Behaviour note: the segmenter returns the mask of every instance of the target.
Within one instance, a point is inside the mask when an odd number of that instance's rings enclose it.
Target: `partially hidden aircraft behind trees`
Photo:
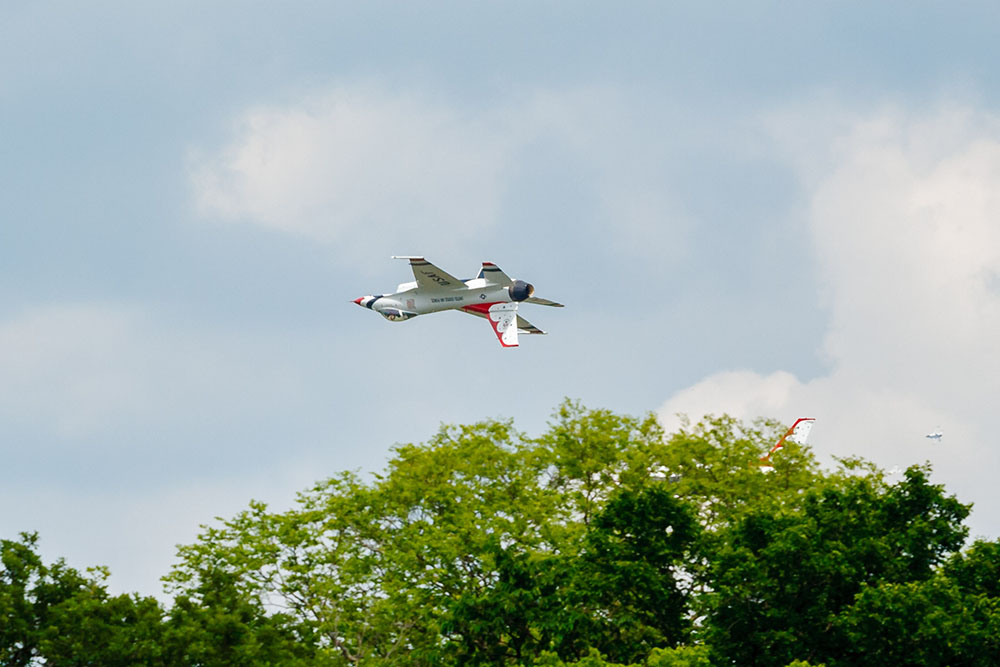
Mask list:
[[[799,418],[795,422],[788,430],[769,451],[766,455],[762,456],[759,463],[763,472],[769,472],[773,470],[773,464],[770,457],[776,452],[783,448],[785,442],[788,440],[801,444],[805,444],[812,427],[815,422],[815,418]]]
[[[448,310],[457,310],[484,318],[489,321],[503,347],[518,347],[518,333],[537,334],[545,333],[517,314],[518,304],[522,302],[558,307],[562,304],[532,296],[535,288],[524,280],[513,280],[492,262],[484,262],[476,278],[461,281],[421,257],[413,256],[393,256],[393,259],[407,259],[414,274],[415,281],[400,284],[395,293],[384,295],[370,295],[355,299],[354,303],[378,312],[391,322],[404,321],[420,315]]]

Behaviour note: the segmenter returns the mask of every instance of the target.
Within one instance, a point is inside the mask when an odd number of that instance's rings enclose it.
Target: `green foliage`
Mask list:
[[[830,664],[853,665],[891,665],[938,666],[957,665],[982,666],[996,665],[1000,650],[1000,599],[979,595],[964,595],[955,583],[942,576],[903,583],[887,583],[862,589],[852,606],[838,616],[835,623],[845,638],[844,651]]]
[[[162,664],[165,648],[161,628],[163,610],[155,599],[129,595],[109,596],[103,586],[93,582],[60,602],[48,608],[45,625],[38,632],[38,653],[51,664],[82,665],[100,664],[109,665]]]
[[[665,436],[653,415],[637,418],[565,402],[557,408],[547,430],[536,439],[517,432],[509,420],[445,427],[426,444],[398,446],[385,471],[368,480],[343,472],[299,494],[293,507],[278,512],[257,501],[235,516],[206,527],[195,543],[179,547],[177,564],[164,581],[174,600],[168,610],[149,597],[108,595],[102,568],[82,574],[63,563],[43,564],[33,534],[0,543],[0,664],[199,665],[536,665],[587,667],[700,667],[729,664],[787,667],[866,665],[993,665],[1000,648],[1000,542],[977,542],[961,553],[968,508],[930,482],[928,467],[912,467],[900,482],[890,485],[877,467],[860,459],[843,459],[835,471],[821,471],[809,449],[791,442],[771,458],[775,469],[765,475],[757,462],[786,429],[775,422],[742,423],[722,415]]]
[[[899,484],[887,487],[879,476],[831,477],[825,484],[808,492],[800,509],[778,513],[749,513],[732,527],[712,566],[710,580],[716,591],[712,594],[708,641],[724,660],[749,665],[784,665],[795,659],[824,659],[831,663],[849,650],[849,640],[836,631],[836,616],[845,611],[864,590],[882,584],[927,580],[947,554],[959,548],[967,531],[960,525],[969,509],[927,481],[925,469],[912,467]]]
[[[300,496],[295,509],[275,514],[258,502],[233,519],[206,530],[197,544],[181,548],[181,562],[167,579],[173,591],[184,595],[204,587],[209,577],[223,572],[242,595],[281,606],[304,635],[322,638],[318,650],[329,659],[370,664],[398,659],[401,652],[419,662],[513,662],[552,648],[569,657],[583,654],[594,641],[618,653],[644,651],[647,644],[683,640],[686,605],[671,572],[698,527],[694,519],[668,492],[650,490],[649,468],[663,435],[652,417],[641,420],[585,409],[568,401],[557,411],[551,431],[534,442],[515,432],[508,421],[445,428],[425,446],[401,445],[385,473],[367,485],[348,473],[322,483]],[[652,596],[636,587],[646,575],[657,585]],[[612,513],[602,514],[607,501],[621,489]],[[647,636],[637,644],[628,639],[630,633]],[[646,530],[664,533],[655,540]]]
[[[704,645],[690,645],[674,648],[655,648],[650,654],[648,659],[645,663],[647,667],[711,667],[710,652],[708,647]]]
[[[35,606],[35,594],[33,590],[48,573],[35,551],[37,544],[37,535],[22,533],[20,542],[5,540],[0,541],[0,557],[3,567],[0,585],[0,665],[27,665],[37,652],[37,637],[39,621]]]
[[[607,621],[603,639],[590,644],[619,659],[633,661],[645,656],[654,647],[675,645],[685,640],[688,632],[686,613],[688,601],[677,580],[677,568],[683,563],[700,531],[692,510],[661,485],[637,490],[623,489],[615,494],[595,519],[585,539],[586,550],[582,559],[583,569],[580,587],[587,591],[589,600]]]
[[[286,513],[270,513],[264,504],[256,503],[222,526],[206,529],[198,543],[180,548],[181,563],[166,579],[169,588],[178,594],[179,610],[186,624],[198,627],[210,642],[213,634],[225,638],[221,644],[249,658],[254,656],[257,630],[264,630],[268,637],[287,638],[293,625],[297,634],[313,640],[319,659],[355,663],[372,655],[365,649],[379,633],[391,632],[394,609],[369,583],[379,575],[381,517],[367,488],[352,475],[346,473],[319,484],[299,497],[299,507]],[[282,610],[282,614],[269,615],[264,612],[268,604]],[[224,665],[227,653],[218,659]]]
[[[544,482],[547,488],[556,491],[558,518],[566,528],[579,530],[586,526],[603,504],[611,490],[620,486],[642,486],[649,483],[651,470],[663,453],[663,430],[652,414],[640,419],[615,414],[606,410],[586,410],[578,403],[566,400],[556,411],[549,430],[531,444],[531,458],[546,472]]]
[[[786,507],[797,507],[805,491],[813,488],[823,477],[809,448],[790,441],[772,457],[774,471],[763,475],[759,461],[786,429],[775,422],[759,421],[749,426],[727,416],[709,418],[693,427],[686,427],[667,438],[665,446],[658,449],[658,462],[675,478],[674,493],[698,506],[701,520],[706,529],[713,531],[731,525],[747,512],[777,512]]]
[[[620,663],[609,662],[601,652],[592,648],[587,651],[585,655],[578,660],[567,662],[563,660],[554,652],[542,652],[531,664],[535,667],[711,667],[708,648],[700,645],[673,648],[656,648],[651,651],[647,659],[627,665]],[[796,666],[809,667],[807,663],[797,663]]]
[[[61,560],[46,566],[37,553],[37,535],[22,533],[20,541],[0,540],[3,568],[0,574],[0,665],[37,665],[39,660],[52,664],[69,665],[101,664],[106,665],[162,664],[164,642],[160,632],[163,612],[156,599],[125,595],[110,597],[105,588],[106,570],[98,568],[86,576],[69,567]]]
[[[980,540],[971,545],[966,552],[954,555],[944,566],[943,570],[947,577],[957,585],[963,593],[987,596],[993,598],[1000,598],[1000,541],[988,542]]]
[[[578,555],[540,551],[526,552],[494,545],[498,571],[497,584],[475,595],[463,595],[451,609],[448,628],[457,661],[477,664],[510,661],[520,664],[526,658],[548,649],[565,658],[585,654],[593,648],[615,659],[629,661],[643,658],[653,646],[674,645],[687,637],[686,596],[678,587],[674,568],[679,565],[698,532],[691,510],[660,487],[649,487],[637,490],[621,489],[593,518]]]
[[[298,665],[324,664],[324,660],[315,653],[316,638],[299,628],[286,613],[268,614],[258,599],[240,591],[233,576],[223,571],[216,571],[208,574],[193,594],[177,596],[163,629],[163,640],[169,664],[214,667],[269,664]]]
[[[596,649],[592,649],[587,650],[586,654],[579,659],[568,662],[563,661],[556,653],[548,652],[544,652],[531,664],[537,667],[631,667],[620,663],[608,662],[602,654]]]

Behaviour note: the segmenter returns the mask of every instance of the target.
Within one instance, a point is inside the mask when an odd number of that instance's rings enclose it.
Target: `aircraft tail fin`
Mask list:
[[[518,347],[517,303],[497,303],[490,306],[488,312],[488,319],[503,347]]]
[[[769,451],[768,456],[779,450],[783,447],[786,440],[790,440],[804,445],[815,421],[815,418],[799,418]]]
[[[491,262],[484,261],[477,278],[484,279],[491,283],[501,286],[507,286],[513,283],[513,280],[496,265]]]
[[[772,472],[774,467],[771,457],[774,453],[782,449],[786,441],[791,441],[801,444],[805,444],[815,420],[814,418],[799,418],[771,448],[766,455],[760,457],[758,464],[762,472]]]

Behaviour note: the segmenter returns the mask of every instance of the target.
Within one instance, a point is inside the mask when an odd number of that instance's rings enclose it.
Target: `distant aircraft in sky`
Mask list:
[[[777,442],[769,451],[767,455],[760,457],[760,463],[761,469],[766,472],[773,470],[773,466],[770,456],[784,447],[784,443],[788,440],[801,444],[805,444],[815,420],[814,418],[799,418]]]
[[[943,436],[943,434],[940,429],[941,428],[936,428],[934,431],[925,435],[926,438],[937,441],[940,441]]]
[[[522,280],[513,280],[492,262],[484,262],[476,278],[461,281],[419,256],[393,256],[393,259],[407,259],[414,274],[415,281],[399,284],[394,294],[365,296],[354,300],[356,304],[374,310],[392,322],[408,320],[418,315],[449,310],[456,310],[488,319],[502,347],[518,347],[518,333],[541,334],[545,333],[517,314],[518,304],[522,302],[558,307],[562,304],[533,296],[534,286]]]

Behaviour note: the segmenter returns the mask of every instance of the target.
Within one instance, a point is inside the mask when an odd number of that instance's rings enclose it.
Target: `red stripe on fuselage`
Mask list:
[[[463,310],[479,313],[488,317],[490,307],[503,302],[492,302],[488,303],[480,303],[462,306]]]

